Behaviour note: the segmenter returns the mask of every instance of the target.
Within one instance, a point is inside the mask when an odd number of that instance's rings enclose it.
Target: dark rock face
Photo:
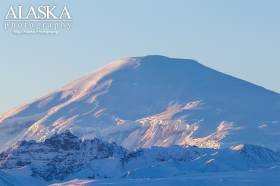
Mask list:
[[[56,134],[50,138],[45,140],[45,142],[44,142],[46,145],[55,149],[70,150],[72,149],[79,150],[80,144],[81,144],[81,140],[76,136],[72,134],[69,130],[64,131],[66,132],[60,134]]]

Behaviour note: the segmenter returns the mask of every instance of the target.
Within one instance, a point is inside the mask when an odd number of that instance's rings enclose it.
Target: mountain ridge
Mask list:
[[[0,171],[7,175],[19,173],[23,171],[30,170],[30,172],[25,179],[29,179],[32,177],[38,180],[42,179],[47,183],[67,180],[75,178],[84,179],[106,179],[110,178],[125,179],[160,177],[169,177],[194,173],[239,171],[250,170],[255,170],[268,168],[273,164],[280,162],[280,154],[266,148],[258,146],[244,144],[239,146],[226,149],[214,149],[200,148],[193,146],[184,146],[154,147],[129,151],[114,143],[108,143],[98,139],[85,140],[77,137],[68,130],[59,134],[55,134],[49,138],[42,142],[30,141],[23,141],[19,142],[8,150],[0,154]]]

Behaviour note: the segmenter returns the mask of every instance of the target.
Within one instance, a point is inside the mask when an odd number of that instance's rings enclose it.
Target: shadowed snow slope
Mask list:
[[[97,137],[107,141],[113,141],[130,149],[141,147],[180,145],[188,144],[203,147],[218,148],[222,145],[228,146],[246,143],[262,145],[276,149],[280,147],[280,95],[276,93],[239,79],[221,73],[204,66],[192,60],[167,58],[162,56],[146,56],[125,59],[114,62],[91,74],[73,82],[46,96],[29,103],[20,106],[10,111],[0,115],[0,143],[2,150],[14,144],[17,140],[28,139],[44,140],[52,134],[69,129],[75,134],[81,137],[88,138]]]

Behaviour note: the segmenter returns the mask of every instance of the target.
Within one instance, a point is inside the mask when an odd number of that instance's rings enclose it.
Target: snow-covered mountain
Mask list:
[[[21,141],[17,143],[11,148],[0,154],[0,169],[12,169],[29,166],[32,171],[32,176],[39,176],[47,181],[54,180],[63,180],[67,176],[81,170],[91,162],[97,159],[103,159],[116,158],[120,159],[124,157],[127,151],[123,148],[115,144],[109,144],[98,139],[86,140],[82,140],[77,137],[67,130],[64,133],[56,134],[43,142],[27,141]]]
[[[159,56],[133,57],[116,61],[93,73],[71,83],[46,96],[20,106],[0,115],[0,145],[2,150],[11,147],[16,141],[27,139],[43,140],[55,133],[70,129],[74,134],[84,138],[99,138],[103,140],[116,143],[130,149],[141,147],[181,145],[195,145],[200,147],[217,148],[241,144],[251,144],[262,145],[274,149],[280,149],[280,95],[276,93],[242,80],[224,74],[204,66],[195,61],[186,59],[176,59]]]
[[[57,134],[42,142],[28,141],[23,141],[19,142],[11,148],[0,154],[0,180],[4,181],[11,184],[14,183],[18,184],[15,180],[19,179],[40,181],[45,185],[61,181],[76,179],[127,179],[168,178],[183,175],[189,175],[193,173],[201,173],[243,171],[263,169],[268,169],[280,162],[280,155],[273,151],[263,147],[252,145],[241,145],[225,149],[209,149],[190,146],[152,147],[152,148],[129,151],[113,143],[108,143],[98,139],[86,140],[80,139],[68,131]],[[26,177],[21,177],[24,171]]]

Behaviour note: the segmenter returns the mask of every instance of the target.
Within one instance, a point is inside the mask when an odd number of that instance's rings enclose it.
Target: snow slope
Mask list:
[[[52,184],[51,186],[105,186],[107,185],[114,186],[172,186],[176,185],[177,186],[207,186],[246,186],[250,185],[257,186],[262,186],[266,185],[273,186],[279,186],[280,180],[279,176],[280,172],[279,166],[270,169],[266,169],[254,171],[245,171],[218,173],[202,173],[187,175],[164,178],[128,179],[130,180],[123,179],[119,179],[93,180],[83,180],[77,179],[61,183]]]
[[[0,144],[1,150],[7,149],[18,140],[29,139],[43,140],[55,133],[70,129],[75,134],[81,137],[88,138],[97,137],[106,141],[115,142],[129,149],[141,147],[181,145],[195,145],[201,147],[218,148],[247,143],[265,146],[274,149],[280,149],[280,95],[276,93],[242,80],[224,74],[204,66],[193,60],[168,58],[161,56],[146,56],[118,60],[78,80],[72,82],[48,95],[20,106],[0,115]]]

